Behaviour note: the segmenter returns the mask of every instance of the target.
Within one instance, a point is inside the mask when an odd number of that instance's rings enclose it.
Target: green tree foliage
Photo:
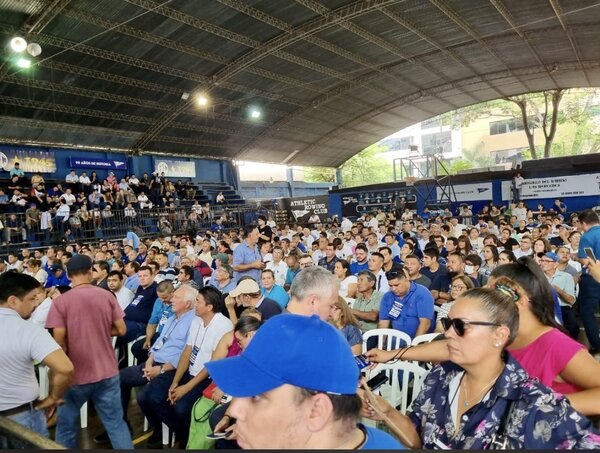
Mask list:
[[[389,149],[390,147],[374,144],[352,157],[341,166],[343,182],[343,187],[350,187],[362,185],[389,182],[393,179],[393,171],[392,164],[380,155]]]
[[[527,137],[529,145],[528,152],[532,159],[540,157],[547,157],[597,152],[600,148],[600,140],[598,136],[600,130],[595,109],[600,95],[600,89],[573,89],[569,90],[551,90],[508,97],[466,107],[458,111],[461,125],[465,127],[477,119],[488,118],[492,116],[502,116],[521,120],[524,126],[524,132]],[[575,133],[566,135],[561,141],[555,143],[557,128],[570,124],[575,127]],[[534,128],[541,128],[544,138],[544,144],[535,143]]]
[[[336,174],[335,169],[326,167],[310,167],[306,166],[308,167],[304,167],[304,182],[335,182],[335,178]]]

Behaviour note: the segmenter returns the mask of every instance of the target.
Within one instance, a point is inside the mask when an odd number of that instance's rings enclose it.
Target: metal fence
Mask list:
[[[99,240],[111,240],[124,238],[128,231],[132,230],[141,237],[162,235],[185,234],[194,238],[198,232],[210,231],[219,220],[224,230],[233,229],[255,221],[258,215],[265,213],[255,207],[246,207],[224,208],[212,211],[205,219],[189,207],[130,209],[96,209],[89,211],[72,207],[69,217],[66,221],[54,212],[16,212],[0,214],[0,220],[2,224],[0,250],[5,253],[26,246],[33,248],[76,242],[95,242]]]

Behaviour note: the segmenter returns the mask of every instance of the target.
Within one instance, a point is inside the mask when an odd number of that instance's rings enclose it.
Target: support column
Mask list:
[[[294,198],[294,188],[293,171],[292,167],[288,167],[286,170],[287,181],[288,187],[289,196]]]
[[[343,178],[342,171],[341,167],[337,167],[339,168],[336,168],[336,174],[335,176],[337,185],[341,188],[343,185]]]

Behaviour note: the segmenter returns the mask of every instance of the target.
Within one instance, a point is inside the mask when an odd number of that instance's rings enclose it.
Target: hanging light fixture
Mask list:
[[[36,57],[41,54],[42,50],[41,46],[39,44],[35,43],[29,43],[26,49],[28,54],[34,57]]]
[[[27,47],[27,42],[24,38],[20,37],[15,37],[11,39],[10,44],[11,49],[15,52],[19,53],[25,51]]]

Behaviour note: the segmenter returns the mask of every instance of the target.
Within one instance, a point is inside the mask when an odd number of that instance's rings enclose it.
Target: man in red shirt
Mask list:
[[[123,336],[127,332],[123,319],[124,313],[113,294],[92,284],[92,261],[87,255],[77,255],[67,263],[67,272],[72,284],[72,289],[54,300],[47,319],[46,328],[53,329],[54,338],[67,354],[76,369],[71,387],[64,396],[65,404],[59,407],[56,434],[56,441],[68,448],[77,448],[77,425],[80,409],[86,401],[92,400],[109,436],[114,449],[133,449],[131,435],[124,420],[121,405],[119,372],[112,344],[111,336]]]

